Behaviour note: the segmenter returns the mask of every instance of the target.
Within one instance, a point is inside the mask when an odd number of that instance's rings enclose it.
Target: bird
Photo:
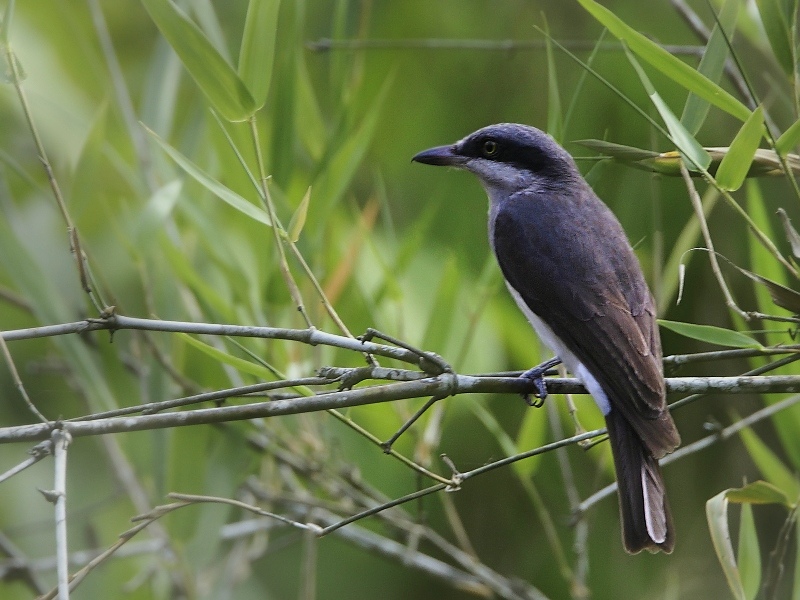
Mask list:
[[[661,347],[654,300],[632,247],[618,219],[588,185],[570,154],[545,132],[526,124],[502,123],[484,127],[453,144],[428,149],[413,156],[412,161],[429,165],[454,167],[475,174],[489,196],[488,238],[509,292],[543,343],[555,353],[556,359],[525,372],[522,376],[536,381],[542,399],[547,392],[542,377],[547,368],[560,361],[585,386],[604,416],[616,473],[623,546],[630,555],[643,551],[672,553],[675,541],[674,525],[658,460],[681,445],[679,433],[667,407]]]

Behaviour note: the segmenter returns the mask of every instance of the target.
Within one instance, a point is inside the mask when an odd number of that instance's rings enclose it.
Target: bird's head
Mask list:
[[[580,177],[572,157],[549,135],[533,127],[519,124],[497,124],[482,128],[452,145],[442,146],[423,151],[413,157],[411,161],[440,166],[450,166],[470,171],[478,177],[493,201],[527,188],[556,189]]]

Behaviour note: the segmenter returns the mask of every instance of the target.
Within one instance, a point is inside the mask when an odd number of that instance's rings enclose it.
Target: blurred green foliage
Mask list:
[[[306,327],[278,267],[271,212],[289,232],[284,250],[311,323],[319,329],[339,333],[300,257],[348,329],[357,336],[371,326],[444,357],[462,374],[527,368],[548,356],[505,291],[486,244],[486,198],[472,178],[409,164],[416,151],[453,141],[492,122],[523,122],[549,129],[577,157],[597,192],[614,210],[633,241],[665,319],[744,331],[761,344],[791,343],[790,324],[743,320],[727,309],[704,252],[686,252],[703,243],[684,183],[604,160],[572,141],[592,139],[658,152],[729,148],[723,188],[738,189],[762,128],[761,111],[747,122],[747,100],[722,72],[729,41],[716,32],[699,68],[697,53],[673,57],[651,42],[698,49],[703,45],[667,0],[650,3],[646,12],[634,0],[596,2],[315,0],[181,1],[185,16],[161,0],[18,1],[7,31],[35,123],[104,301],[122,314],[190,321]],[[570,508],[560,464],[553,452],[470,481],[461,491],[406,506],[408,513],[455,543],[462,528],[479,560],[505,577],[523,579],[553,598],[687,598],[724,597],[732,571],[720,568],[706,520],[705,501],[748,480],[765,479],[789,498],[799,464],[800,412],[795,406],[733,439],[712,446],[665,469],[679,539],[673,556],[626,556],[622,550],[615,499],[605,499],[586,514],[588,576],[575,563]],[[164,502],[169,491],[239,497],[280,513],[282,494],[342,502],[333,485],[355,480],[375,497],[397,498],[423,485],[412,472],[326,413],[251,422],[80,439],[69,450],[68,502],[71,550],[106,548],[127,528],[130,517]],[[461,598],[465,591],[330,536],[313,543],[287,528],[227,541],[219,528],[247,516],[229,507],[205,504],[176,511],[137,537],[170,543],[170,552],[150,551],[105,562],[76,589],[75,598],[297,598],[314,574],[318,597]],[[270,368],[236,369],[249,355],[228,340],[123,331],[15,342],[9,346],[28,392],[41,412],[54,419],[254,382]],[[64,221],[56,207],[6,62],[0,101],[0,328],[18,329],[97,316],[81,287]],[[557,439],[544,411],[529,410],[517,397],[459,397],[440,401],[396,446],[398,451],[449,477],[441,452],[464,470]],[[739,60],[761,106],[782,156],[798,142],[796,1],[758,1],[764,23],[731,0],[720,13]],[[705,200],[717,252],[774,283],[796,287],[796,277],[750,234],[755,229],[791,255],[776,209],[800,220],[795,185],[779,178],[751,181],[723,204],[712,188]],[[46,460],[0,484],[0,531],[32,560],[54,554],[52,512],[37,490],[52,488],[52,461]],[[323,365],[360,366],[364,359],[353,352],[246,338],[240,345],[288,377],[307,376]],[[675,414],[685,444],[707,435],[705,424],[731,423],[782,396],[705,398]],[[744,592],[750,598],[762,579],[752,574],[777,544],[787,512],[768,512],[755,503],[744,515],[739,550],[747,559]],[[574,445],[565,452],[582,499],[613,479],[608,449],[603,443],[585,453]],[[387,439],[423,401],[352,408],[346,415],[381,439]],[[741,308],[786,316],[765,288],[731,269],[724,271]],[[5,368],[0,368],[1,426],[32,422]],[[757,359],[686,366],[679,374],[734,375],[765,362]],[[685,337],[664,329],[664,355],[711,349],[703,333]],[[575,397],[581,423],[590,430],[603,424],[589,397]],[[30,598],[31,587],[7,577],[0,581],[2,598]],[[5,445],[0,472],[24,461],[27,446]],[[774,584],[778,595],[796,587],[791,551],[778,558],[791,574]],[[724,111],[703,101],[715,91],[709,80],[725,88]],[[550,398],[568,436],[573,426],[561,398]],[[706,2],[691,3],[709,31],[716,22]],[[402,536],[374,517],[359,524],[379,533]],[[306,465],[305,479],[288,470],[282,451]],[[607,32],[580,4],[616,22]],[[679,262],[686,266],[682,302],[677,306]],[[49,589],[56,577],[47,568],[36,576]],[[588,74],[559,44],[590,65]],[[617,38],[630,43],[630,61]]]

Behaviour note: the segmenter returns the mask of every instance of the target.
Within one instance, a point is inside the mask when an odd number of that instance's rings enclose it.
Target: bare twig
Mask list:
[[[738,313],[742,318],[747,319],[748,317],[747,313],[738,307],[729,290],[717,261],[717,257],[702,207],[702,203],[689,173],[683,161],[681,161],[680,167],[682,176],[686,185],[695,213],[700,225],[706,248],[708,249],[709,258],[712,270],[718,282],[720,288],[725,298],[726,305],[732,310]]]
[[[12,84],[15,90],[39,157],[58,207],[66,226],[71,250],[74,255],[81,285],[99,314],[103,311],[105,304],[99,296],[98,291],[92,289],[89,282],[90,278],[86,262],[86,257],[82,249],[77,230],[68,212],[64,198],[35,123],[33,117],[22,82],[22,78],[19,69],[19,63],[10,45],[7,41],[2,48]]]
[[[519,378],[481,377],[448,373],[415,381],[402,382],[299,398],[255,403],[239,406],[198,409],[175,413],[106,418],[99,420],[77,420],[69,422],[69,430],[74,438],[112,433],[138,431],[305,413],[443,394],[452,395],[475,393],[497,393],[520,394],[533,392],[531,382]],[[668,392],[693,393],[783,393],[800,391],[800,376],[772,376],[754,377],[741,376],[737,377],[684,377],[667,379]],[[46,423],[0,428],[0,444],[25,441],[39,441],[49,436],[52,425]],[[562,379],[552,378],[547,383],[550,393],[586,393],[582,385],[575,379]]]
[[[0,335],[0,351],[3,355],[10,372],[15,385],[30,411],[42,422],[47,423],[48,419],[38,410],[31,400],[19,375],[12,357],[5,340]]]

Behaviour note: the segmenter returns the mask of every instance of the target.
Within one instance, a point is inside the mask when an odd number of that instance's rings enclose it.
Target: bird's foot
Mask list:
[[[528,370],[519,376],[532,381],[536,389],[533,395],[536,399],[531,399],[531,395],[527,393],[523,395],[523,398],[529,406],[532,406],[537,408],[542,406],[548,394],[546,384],[544,377],[552,367],[554,367],[561,363],[561,359],[555,357],[547,361]]]

